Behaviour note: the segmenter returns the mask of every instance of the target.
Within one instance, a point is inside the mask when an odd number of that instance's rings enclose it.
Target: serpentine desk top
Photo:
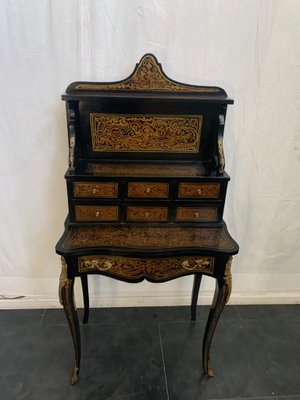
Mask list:
[[[65,231],[57,246],[57,252],[62,255],[72,253],[75,255],[76,251],[85,251],[91,249],[97,249],[102,250],[111,248],[130,251],[151,253],[157,252],[184,251],[185,249],[199,251],[203,251],[207,250],[215,252],[220,252],[234,254],[238,253],[238,247],[236,243],[229,234],[224,223],[223,228],[211,228],[164,226],[116,226],[90,227],[75,227]]]

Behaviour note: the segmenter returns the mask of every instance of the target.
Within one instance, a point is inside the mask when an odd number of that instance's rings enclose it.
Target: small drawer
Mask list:
[[[127,221],[130,222],[167,222],[168,218],[168,208],[166,207],[139,206],[138,206],[128,206],[127,209]]]
[[[73,182],[74,194],[75,197],[86,198],[118,198],[118,182]]]
[[[83,206],[75,205],[75,213],[76,221],[91,221],[95,222],[100,221],[119,221],[119,210],[118,206],[88,206],[90,205]]]
[[[184,182],[180,182],[179,185],[178,197],[181,198],[211,198],[215,199],[219,198],[220,187],[220,183],[210,183]]]
[[[156,182],[129,182],[128,185],[128,197],[154,198],[168,198],[169,194],[169,185],[168,183]]]
[[[177,207],[176,212],[176,221],[183,222],[217,222],[218,218],[218,208],[216,207]]]

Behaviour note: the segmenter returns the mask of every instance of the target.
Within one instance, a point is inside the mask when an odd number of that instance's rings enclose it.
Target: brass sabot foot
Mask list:
[[[77,365],[75,364],[71,373],[70,381],[71,385],[74,385],[78,380],[79,373],[79,369]]]
[[[210,359],[208,360],[207,371],[205,371],[202,373],[208,377],[208,378],[212,378],[214,377],[214,373],[211,366],[211,362]]]

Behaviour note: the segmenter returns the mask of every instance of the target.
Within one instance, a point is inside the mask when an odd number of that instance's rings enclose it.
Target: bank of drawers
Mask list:
[[[218,222],[222,216],[222,202],[220,197],[222,182],[202,182],[173,180],[169,181],[111,181],[79,181],[69,182],[69,194],[72,199],[71,205],[72,209],[71,215],[74,222],[153,222],[202,223]]]

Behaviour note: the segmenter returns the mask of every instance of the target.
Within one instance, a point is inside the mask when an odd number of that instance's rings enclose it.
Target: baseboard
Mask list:
[[[163,296],[157,296],[153,297],[145,296],[133,297],[107,297],[103,298],[91,297],[90,300],[91,307],[134,307],[167,306],[181,306],[190,304],[190,296]],[[249,294],[233,293],[228,304],[235,305],[248,305],[287,304],[300,304],[300,292],[290,292],[286,293],[271,292],[269,293],[253,293]],[[12,299],[2,298],[0,301],[0,309],[46,309],[61,308],[57,298],[49,298],[45,296],[26,296],[19,299]],[[212,301],[213,292],[201,293],[198,303],[200,305],[210,305]],[[81,297],[76,300],[77,307],[81,308],[84,305]]]

